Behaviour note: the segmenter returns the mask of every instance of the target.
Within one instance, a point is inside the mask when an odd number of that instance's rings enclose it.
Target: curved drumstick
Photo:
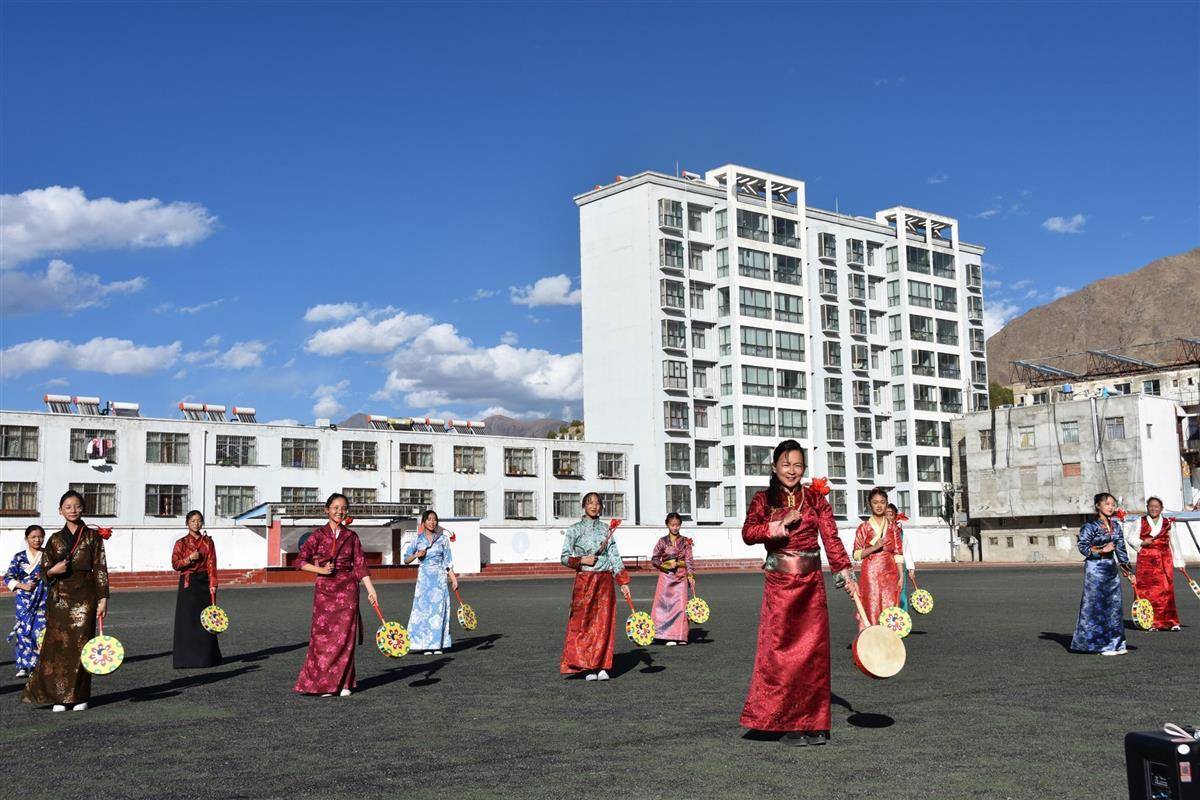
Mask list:
[[[459,592],[459,590],[456,586],[453,591],[461,607],[464,603]]]
[[[379,605],[377,601],[370,603],[376,612],[379,617],[381,624],[386,624],[386,621],[382,613]]]
[[[631,596],[622,595],[626,600],[631,610],[631,612],[636,613],[636,609],[633,603]]]
[[[1180,570],[1184,575],[1188,582],[1189,586],[1198,599],[1200,599],[1200,584],[1193,580],[1184,567],[1180,567]]]
[[[850,593],[853,599],[858,612],[859,631],[865,630],[868,626],[867,622],[868,618],[867,614],[863,605],[857,587],[851,589]]]

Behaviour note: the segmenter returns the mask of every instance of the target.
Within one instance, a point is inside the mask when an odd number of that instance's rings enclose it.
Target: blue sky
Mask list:
[[[0,193],[4,193],[0,250],[0,408],[38,408],[46,391],[140,401],[145,415],[173,415],[180,400],[257,406],[261,420],[374,413],[577,415],[581,405],[577,211],[571,197],[620,173],[705,169],[733,161],[806,180],[809,204],[863,214],[899,203],[959,217],[962,238],[986,245],[990,327],[1062,292],[1197,246],[1200,199],[1200,17],[1195,3],[811,4],[455,4],[7,3],[0,12]]]

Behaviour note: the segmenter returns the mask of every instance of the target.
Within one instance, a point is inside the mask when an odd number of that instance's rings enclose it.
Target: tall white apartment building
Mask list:
[[[830,500],[838,517],[846,521],[866,512],[869,488],[882,484],[916,525],[938,525],[951,480],[949,420],[967,411],[988,408],[983,326],[981,247],[960,241],[957,219],[899,206],[878,211],[873,219],[806,207],[803,181],[727,164],[701,175],[671,176],[647,171],[579,195],[585,416],[589,437],[632,443],[634,515],[651,525],[673,509],[701,524],[740,524],[749,498],[769,482],[771,449],[783,438],[797,438],[809,451],[810,475],[826,475],[834,486]]]

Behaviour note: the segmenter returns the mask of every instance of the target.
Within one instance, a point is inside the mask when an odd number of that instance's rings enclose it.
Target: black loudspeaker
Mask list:
[[[1200,740],[1195,739],[1185,742],[1182,738],[1161,731],[1128,733],[1125,738],[1125,749],[1129,794],[1130,800],[1200,800]],[[1188,732],[1194,736],[1194,729],[1187,728]]]

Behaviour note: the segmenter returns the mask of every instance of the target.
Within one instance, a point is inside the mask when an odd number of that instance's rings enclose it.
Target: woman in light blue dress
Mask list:
[[[1082,525],[1078,539],[1078,549],[1085,558],[1084,587],[1076,629],[1070,646],[1072,651],[1110,656],[1126,654],[1122,599],[1121,574],[1129,575],[1130,568],[1121,523],[1115,519],[1116,500],[1109,492],[1095,495],[1094,504],[1098,516]]]
[[[407,628],[412,649],[422,651],[427,655],[440,654],[451,646],[450,625],[451,612],[450,591],[457,589],[458,581],[453,569],[453,557],[446,530],[440,528],[437,514],[432,510],[427,510],[422,514],[418,537],[405,548],[403,560],[406,565],[419,560],[418,580],[415,587],[414,600]]]
[[[39,654],[38,637],[46,627],[46,609],[47,585],[41,570],[41,551],[46,531],[39,525],[29,525],[25,532],[26,547],[14,556],[4,576],[5,585],[15,595],[15,624],[6,640],[14,643],[17,670],[15,678],[25,677],[36,667]]]

